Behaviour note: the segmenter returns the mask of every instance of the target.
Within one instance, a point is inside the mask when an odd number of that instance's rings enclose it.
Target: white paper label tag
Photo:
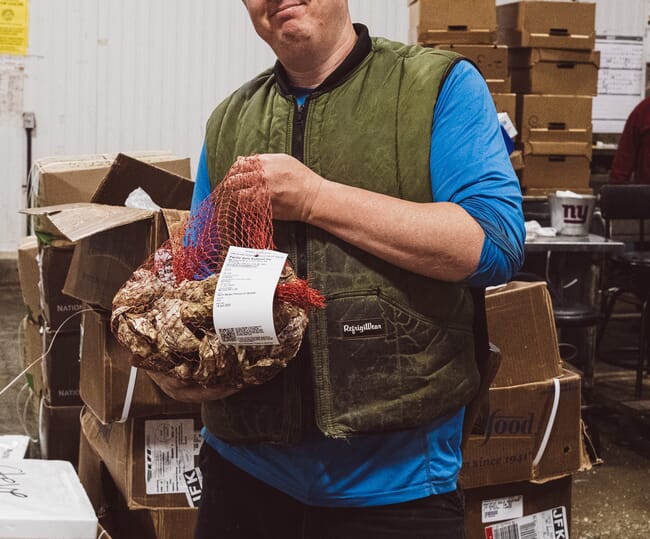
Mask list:
[[[523,495],[514,496],[482,501],[482,523],[488,523],[506,520],[510,520],[519,518],[523,516]]]
[[[186,491],[184,472],[188,470],[194,469],[194,421],[190,419],[183,419],[179,420],[145,420],[145,454],[146,494],[165,494],[182,493]]]
[[[199,466],[190,470],[184,471],[185,487],[185,492],[189,507],[198,507],[200,503],[202,494],[202,485],[203,479]]]
[[[493,525],[485,528],[485,535],[486,539],[569,539],[567,518],[566,517],[566,510],[564,506],[526,516],[521,518],[508,522]]]
[[[216,289],[213,306],[214,327],[222,344],[243,345],[260,345],[279,344],[273,324],[273,299],[278,282],[288,254],[275,251],[243,248],[230,246],[222,267]]]

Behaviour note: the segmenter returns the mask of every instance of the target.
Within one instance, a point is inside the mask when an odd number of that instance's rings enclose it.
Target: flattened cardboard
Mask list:
[[[126,538],[151,539],[174,539],[193,537],[198,509],[187,507],[155,507],[144,509],[129,509],[126,501],[118,489],[105,464],[94,450],[83,433],[80,440],[79,463],[79,477],[98,516],[102,527],[115,539]],[[106,535],[101,539],[107,539]]]
[[[479,69],[485,79],[504,80],[509,78],[508,65],[508,48],[502,45],[464,44],[451,43],[449,44],[439,44],[437,48],[454,51],[471,60]]]
[[[556,416],[551,428],[548,443],[537,466],[533,462],[541,446],[544,434],[548,427],[556,389],[552,379],[507,387],[491,387],[488,394],[489,404],[489,417],[477,424],[485,424],[485,431],[481,434],[472,434],[468,439],[463,455],[463,465],[460,475],[460,481],[463,488],[471,488],[518,481],[541,481],[573,473],[588,468],[589,464],[585,460],[581,421],[581,380],[578,374],[565,370],[559,378],[560,384],[559,402]]]
[[[513,92],[520,94],[582,95],[596,95],[598,88],[598,72],[600,60],[599,51],[562,50],[531,48],[521,48],[519,49],[509,49],[509,61]]]
[[[517,112],[517,127],[522,141],[541,142],[586,142],[591,148],[592,138],[592,104],[593,98],[589,96],[576,96],[540,95],[518,95]]]
[[[493,500],[521,496],[523,500],[523,516],[529,515],[561,506],[566,508],[568,521],[571,522],[572,488],[572,476],[568,475],[542,484],[525,481],[464,490],[465,500],[465,535],[468,539],[485,537],[485,527],[490,524],[483,522],[483,502]]]
[[[17,252],[17,265],[23,301],[27,309],[29,315],[34,322],[38,322],[42,314],[39,285],[38,247],[38,243],[35,236],[28,236],[21,239]]]
[[[125,500],[129,509],[152,509],[182,507],[189,507],[185,494],[147,494],[145,477],[147,466],[145,447],[145,422],[154,419],[163,419],[168,422],[177,419],[191,419],[194,423],[194,430],[199,431],[202,426],[200,416],[185,415],[154,418],[130,419],[123,423],[113,423],[109,425],[104,425],[85,407],[81,415],[81,428],[90,446],[105,465]]]
[[[73,255],[74,245],[70,244],[64,247],[60,247],[45,245],[41,247],[39,255],[39,268],[41,300],[42,311],[46,326],[53,330],[61,328],[61,331],[79,331],[79,318],[68,319],[82,308],[81,301],[62,292]]]
[[[71,157],[73,158],[47,158],[37,161],[36,166],[38,176],[34,207],[44,207],[77,202],[90,202],[95,194],[97,189],[108,173],[115,158],[115,154],[103,154],[102,155]],[[164,152],[135,152],[130,154],[134,158],[142,162],[153,163],[158,167],[187,179],[191,178],[190,163],[189,158],[179,158]],[[55,235],[59,235],[57,230],[52,228],[49,221],[35,218],[35,229],[40,232],[47,232]]]
[[[578,188],[584,189],[589,188],[590,176],[590,159],[585,155],[541,155],[529,154],[524,157],[524,168],[519,175],[521,186],[526,189],[532,187],[540,188],[569,189],[574,190]]]
[[[80,374],[80,395],[86,405],[102,423],[110,423],[122,419],[131,369],[130,358],[131,354],[116,341],[109,329],[110,313],[96,310],[83,313]],[[180,402],[167,397],[150,378],[145,371],[138,370],[127,417],[145,417],[149,416],[186,413],[195,415],[200,413],[200,405]]]
[[[430,44],[453,43],[475,43],[492,44],[496,43],[496,8],[494,0],[468,0],[461,2],[454,0],[417,0],[409,2],[409,9],[410,25],[409,38],[413,43]]]
[[[48,351],[42,362],[42,368],[44,391],[44,397],[51,406],[76,406],[81,404],[79,392],[79,385],[80,367],[79,362],[80,332],[55,332],[45,329],[42,336],[43,340],[43,350]]]
[[[498,42],[513,47],[541,47],[561,49],[580,49],[589,50],[595,47],[595,2],[556,2],[526,0],[497,6]]]
[[[44,397],[41,401],[41,406],[39,418],[39,439],[42,458],[50,460],[65,460],[71,462],[75,467],[78,465],[79,451],[80,421],[81,405],[75,406],[52,406]]]
[[[527,282],[511,281],[505,286],[486,291],[486,312],[489,338],[501,351],[501,364],[492,384],[493,387],[504,387],[546,380],[560,375],[562,367],[550,296],[545,282]]]

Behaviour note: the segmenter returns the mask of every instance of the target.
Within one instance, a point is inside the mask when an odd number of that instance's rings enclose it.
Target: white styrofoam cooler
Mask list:
[[[85,491],[71,463],[63,461],[27,459],[21,460],[0,460],[0,539],[96,539],[97,517]]]

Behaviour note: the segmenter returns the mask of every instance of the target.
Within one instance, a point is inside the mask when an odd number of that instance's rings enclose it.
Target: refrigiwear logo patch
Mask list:
[[[348,321],[341,321],[340,324],[342,338],[353,339],[386,336],[386,329],[384,319],[376,319],[371,319]]]

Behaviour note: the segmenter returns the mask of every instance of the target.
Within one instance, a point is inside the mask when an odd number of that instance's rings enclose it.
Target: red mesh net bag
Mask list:
[[[306,328],[310,309],[324,307],[324,298],[305,281],[297,277],[288,261],[283,268],[273,299],[273,322],[279,345],[228,345],[221,342],[214,328],[212,306],[219,275],[230,246],[274,250],[270,194],[260,169],[259,157],[250,156],[237,161],[220,184],[183,225],[175,228],[167,241],[138,268],[114,297],[111,319],[111,328],[118,341],[133,353],[132,362],[135,366],[161,372],[208,387],[226,387],[237,388],[264,383],[280,372],[297,353]]]

